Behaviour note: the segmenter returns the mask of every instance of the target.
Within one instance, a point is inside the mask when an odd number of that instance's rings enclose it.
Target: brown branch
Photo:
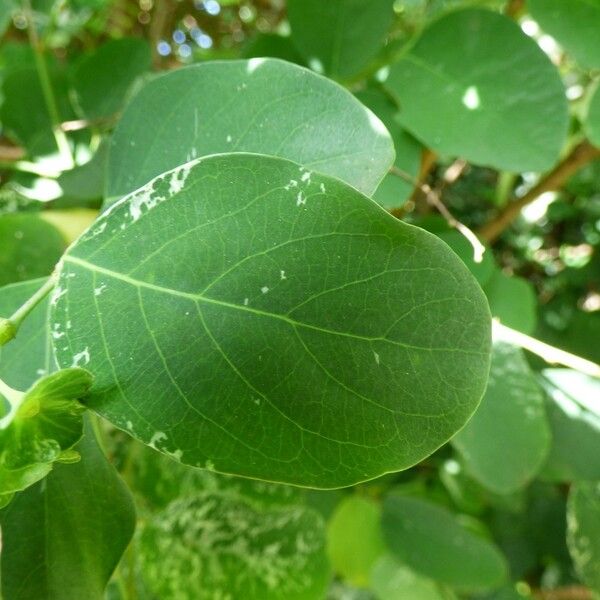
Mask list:
[[[435,164],[438,156],[432,151],[426,148],[422,152],[420,171],[417,179],[411,178],[410,182],[414,184],[415,188],[410,196],[409,201],[415,202],[419,193],[421,192],[420,187],[426,180],[428,176]],[[395,167],[392,167],[392,172],[393,170]]]
[[[510,0],[505,8],[505,12],[506,16],[513,18],[517,17],[524,8],[525,4],[525,0]]]
[[[536,590],[534,593],[534,597],[538,600],[593,600],[593,595],[590,590],[582,586],[569,586],[567,587],[559,588],[552,590]]]
[[[585,141],[575,147],[566,158],[560,162],[523,196],[510,202],[499,212],[495,218],[480,228],[478,232],[479,237],[490,243],[494,242],[503,232],[519,215],[524,207],[536,200],[543,193],[559,189],[576,171],[593,160],[600,157],[600,149],[593,146]]]

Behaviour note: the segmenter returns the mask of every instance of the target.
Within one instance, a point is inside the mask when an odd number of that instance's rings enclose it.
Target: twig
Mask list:
[[[540,357],[550,364],[559,364],[591,376],[600,378],[600,365],[578,356],[562,350],[501,324],[498,320],[494,319],[493,324],[493,337],[497,340],[501,340],[520,347],[529,351]]]
[[[582,586],[569,586],[567,587],[559,588],[552,590],[536,590],[534,593],[534,597],[539,600],[593,600],[593,593],[588,589]]]
[[[8,162],[21,160],[25,155],[24,149],[18,146],[6,145],[0,145],[0,161],[6,161]]]
[[[525,4],[525,0],[510,0],[505,8],[505,12],[506,16],[513,18],[518,16],[524,8]]]
[[[496,240],[502,233],[517,217],[523,208],[535,200],[543,193],[559,189],[576,171],[593,160],[600,157],[600,149],[593,146],[585,140],[575,147],[566,158],[560,162],[523,196],[514,200],[506,205],[495,218],[486,224],[478,230],[479,237],[490,243]]]
[[[423,190],[420,189],[421,184],[425,183],[429,174],[435,165],[437,156],[434,152],[426,148],[425,148],[422,153],[419,175],[418,174],[417,182],[413,191],[408,201],[416,202],[418,193]],[[412,182],[416,181],[413,179]]]
[[[444,218],[450,226],[460,232],[469,242],[473,249],[473,260],[477,263],[481,262],[485,251],[485,247],[479,240],[473,231],[456,219],[442,202],[438,191],[434,191],[427,183],[421,183],[409,174],[396,166],[392,166],[391,173],[416,186],[424,195],[429,204],[437,210]],[[466,162],[459,170],[453,165],[446,171],[443,181],[447,184],[456,180],[466,165]]]

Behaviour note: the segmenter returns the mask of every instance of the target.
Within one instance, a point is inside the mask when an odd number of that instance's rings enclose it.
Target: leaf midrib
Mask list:
[[[322,333],[370,342],[382,342],[387,343],[411,350],[426,351],[455,352],[473,355],[480,355],[485,353],[458,348],[446,347],[429,347],[413,345],[383,337],[372,337],[330,329],[295,320],[287,316],[258,309],[252,307],[207,297],[202,295],[173,289],[143,281],[89,262],[84,259],[71,255],[66,255],[62,261],[71,263],[93,272],[100,273],[138,288],[144,288],[174,296],[188,299],[196,302],[200,302],[249,313],[259,316],[273,318],[284,322],[295,328],[302,327]]]

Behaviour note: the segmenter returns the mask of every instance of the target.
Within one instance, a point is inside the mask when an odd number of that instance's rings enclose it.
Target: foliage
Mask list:
[[[600,2],[596,0],[51,0],[9,0],[0,6],[0,405],[0,595],[7,600],[278,600],[511,600],[527,598],[591,599],[600,593],[600,76]]]

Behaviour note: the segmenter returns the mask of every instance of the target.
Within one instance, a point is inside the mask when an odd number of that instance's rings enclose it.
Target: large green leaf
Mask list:
[[[351,584],[361,587],[367,587],[369,583],[370,571],[374,563],[385,551],[380,522],[381,518],[381,505],[373,500],[356,495],[352,495],[344,499],[336,508],[327,526],[327,552],[335,571]]]
[[[288,16],[292,31],[292,40],[307,61],[312,65],[316,63],[328,74],[334,77],[344,78],[355,74],[368,65],[383,45],[384,39],[393,21],[393,0],[329,0],[325,2],[321,0],[288,0]]]
[[[600,37],[598,33],[600,29],[600,0],[570,0],[566,2],[562,0],[528,0],[527,4],[531,15],[544,31],[556,39],[564,48],[569,53],[584,67],[591,68],[600,68]]]
[[[221,491],[201,493],[191,497],[174,501],[161,513],[151,520],[142,535],[140,546],[142,575],[151,591],[162,600],[212,600],[218,598],[243,598],[249,600],[313,600],[323,597],[329,578],[329,568],[325,554],[325,538],[323,521],[314,511],[297,505],[264,506],[236,493]]]
[[[549,449],[550,433],[544,409],[543,393],[535,377],[529,368],[521,350],[505,343],[495,343],[488,386],[480,407],[470,421],[453,439],[454,446],[460,451],[471,474],[487,488],[497,493],[504,494],[512,492],[528,483],[540,469]]]
[[[596,482],[574,484],[569,495],[567,518],[567,540],[570,553],[577,571],[583,580],[596,592],[600,592],[600,483]]]
[[[423,575],[458,588],[471,590],[497,587],[506,578],[506,566],[503,556],[493,544],[462,526],[449,511],[428,501],[396,495],[391,495],[384,501],[383,530],[389,548],[400,561]]]
[[[569,369],[549,369],[544,371],[540,380],[548,394],[548,412],[552,433],[552,444],[547,462],[544,469],[544,476],[550,480],[567,482],[582,480],[600,480],[600,408],[597,401],[600,396],[600,382],[596,379]]]
[[[441,241],[424,231],[402,224],[351,187],[285,160],[249,154],[211,156],[163,174],[104,214],[64,256],[53,314],[55,325],[65,336],[54,341],[60,365],[87,367],[97,377],[87,404],[121,428],[187,464],[274,481],[328,488],[342,486],[415,464],[450,438],[473,413],[484,391],[489,363],[490,319],[484,295],[464,265]]]
[[[0,558],[2,597],[13,600],[103,600],[105,585],[131,538],[135,524],[135,512],[129,492],[98,446],[91,427],[87,425],[84,437],[77,447],[82,457],[77,464],[58,464],[45,479],[18,495],[9,506],[0,512],[0,524],[2,531],[2,550]]]
[[[66,246],[66,242],[56,228],[33,214],[25,214],[7,214],[0,216],[0,286],[20,281],[28,280],[49,275],[62,255]]]
[[[398,100],[401,110],[398,118],[405,127],[428,146],[443,155],[459,156],[477,164],[515,172],[547,170],[556,162],[566,138],[568,121],[565,91],[558,72],[534,40],[528,38],[512,20],[494,12],[477,9],[468,9],[450,13],[431,23],[409,53],[392,67],[386,85]]]
[[[336,84],[301,67],[278,60],[255,58],[245,61],[216,61],[181,69],[161,76],[147,84],[129,104],[113,137],[108,169],[107,202],[111,202],[147,183],[153,177],[193,159],[211,154],[244,151],[280,156],[341,179],[367,194],[374,191],[395,158],[392,141],[383,124],[348,92]]]
[[[137,78],[149,70],[151,65],[151,54],[149,46],[145,40],[137,38],[123,38],[116,40],[112,40],[101,46],[92,53],[84,57],[78,64],[73,75],[73,87],[77,103],[86,118],[93,119],[98,119],[115,116],[117,112],[121,110],[132,85]]]

